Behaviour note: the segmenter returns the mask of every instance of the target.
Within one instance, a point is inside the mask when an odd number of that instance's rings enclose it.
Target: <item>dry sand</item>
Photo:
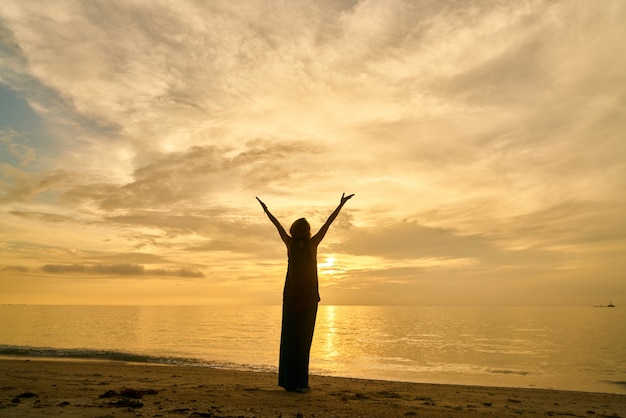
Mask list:
[[[626,395],[532,389],[424,384],[310,376],[311,393],[302,394],[287,392],[276,386],[277,376],[271,373],[243,372],[196,367],[184,367],[114,362],[31,359],[0,359],[0,416],[5,417],[225,417],[530,417],[554,416],[581,417],[626,417]]]

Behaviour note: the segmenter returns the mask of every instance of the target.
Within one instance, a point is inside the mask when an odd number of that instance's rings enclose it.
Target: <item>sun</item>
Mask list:
[[[326,257],[326,261],[325,262],[318,265],[318,266],[322,271],[325,274],[333,274],[337,271],[333,269],[336,259],[335,257]]]

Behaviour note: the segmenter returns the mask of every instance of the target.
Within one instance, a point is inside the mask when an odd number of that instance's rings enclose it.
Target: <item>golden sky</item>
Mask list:
[[[286,228],[298,217],[308,217],[315,232],[338,203],[342,192],[354,193],[318,250],[322,304],[565,305],[626,304],[626,1],[419,1],[415,0],[103,1],[3,0],[0,10],[0,303],[105,304],[280,304],[286,265],[286,249],[255,199],[258,195]]]

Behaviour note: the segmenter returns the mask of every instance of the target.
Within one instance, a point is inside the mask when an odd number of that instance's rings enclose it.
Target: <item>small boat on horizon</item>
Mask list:
[[[608,305],[594,305],[594,307],[598,308],[602,308],[606,307],[610,308],[614,308],[617,306],[613,304],[610,300]]]

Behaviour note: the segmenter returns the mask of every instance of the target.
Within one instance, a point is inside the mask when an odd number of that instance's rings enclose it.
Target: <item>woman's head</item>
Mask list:
[[[300,218],[295,221],[292,225],[290,229],[290,233],[292,238],[296,240],[306,240],[311,238],[310,230],[310,226],[308,222],[305,218]]]

